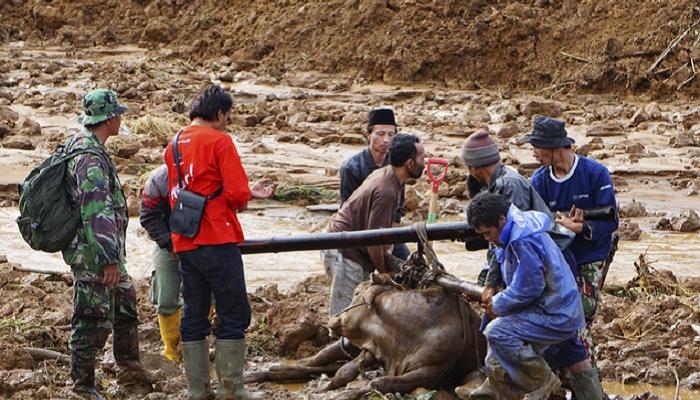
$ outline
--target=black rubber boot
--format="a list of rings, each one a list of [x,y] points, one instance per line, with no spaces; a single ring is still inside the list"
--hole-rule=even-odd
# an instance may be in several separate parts
[[[593,368],[579,373],[572,373],[572,389],[574,400],[597,400],[606,399],[602,387],[597,371]]]
[[[86,400],[106,400],[97,390],[95,386],[95,362],[93,358],[92,362],[83,359],[79,360],[76,356],[71,355],[70,375],[74,383],[72,390],[75,395]]]

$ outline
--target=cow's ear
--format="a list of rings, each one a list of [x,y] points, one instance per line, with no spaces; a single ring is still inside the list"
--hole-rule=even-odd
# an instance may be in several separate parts
[[[371,273],[370,276],[370,281],[371,285],[381,285],[386,283],[384,275],[375,273]]]
[[[393,290],[394,289],[390,286],[378,284],[376,285],[372,285],[367,288],[362,295],[364,302],[370,307],[371,307],[376,296],[384,292]]]

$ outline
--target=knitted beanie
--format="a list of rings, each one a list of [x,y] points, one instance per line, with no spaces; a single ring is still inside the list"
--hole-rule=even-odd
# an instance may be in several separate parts
[[[467,166],[474,167],[479,167],[494,164],[501,160],[498,146],[492,138],[487,129],[481,129],[468,137],[462,145],[461,155],[462,159]]]

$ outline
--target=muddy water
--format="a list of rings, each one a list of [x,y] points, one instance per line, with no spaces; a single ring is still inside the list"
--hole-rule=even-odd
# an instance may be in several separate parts
[[[626,397],[630,395],[638,395],[646,392],[650,392],[658,396],[660,400],[676,400],[676,388],[674,387],[655,386],[643,384],[624,384],[616,382],[605,382],[603,385],[605,390],[608,395],[617,395]],[[696,400],[700,399],[700,394],[694,391],[679,389],[679,395],[678,399],[687,400]]]

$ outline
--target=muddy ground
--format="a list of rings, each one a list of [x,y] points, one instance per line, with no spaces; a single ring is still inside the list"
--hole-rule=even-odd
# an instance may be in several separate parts
[[[628,54],[639,49],[656,54],[692,20],[691,1],[641,7],[638,2],[572,2],[464,2],[470,6],[421,6],[414,2],[348,2],[358,13],[389,12],[376,27],[391,32],[415,29],[415,41],[378,44],[379,33],[364,36],[349,28],[342,31],[352,36],[321,40],[324,28],[318,3],[280,2],[280,10],[269,11],[262,2],[248,2],[255,11],[255,25],[234,12],[198,22],[205,41],[218,37],[217,45],[190,49],[187,28],[157,37],[158,29],[129,28],[150,17],[169,33],[169,17],[189,15],[192,6],[185,2],[82,2],[79,19],[63,2],[2,1],[0,20],[27,12],[33,18],[15,18],[16,24],[0,24],[0,151],[0,253],[7,256],[0,267],[0,398],[67,398],[68,372],[66,363],[34,360],[24,348],[38,347],[66,354],[72,285],[60,256],[33,252],[21,240],[13,222],[17,214],[16,183],[78,127],[75,121],[83,92],[102,85],[115,89],[131,109],[124,120],[134,134],[110,139],[109,146],[117,164],[133,217],[137,214],[139,193],[147,172],[159,165],[166,140],[186,121],[186,102],[206,81],[216,81],[232,91],[236,100],[231,128],[250,177],[274,179],[281,188],[275,201],[254,202],[240,218],[249,238],[322,231],[332,208],[337,198],[339,163],[364,145],[361,133],[369,110],[380,105],[394,107],[401,129],[419,134],[425,141],[430,155],[450,159],[449,183],[441,187],[441,220],[458,220],[467,201],[464,182],[466,171],[458,156],[461,142],[479,127],[488,126],[498,139],[506,163],[528,175],[537,167],[528,147],[516,139],[528,131],[533,114],[563,117],[579,151],[606,164],[612,173],[622,210],[622,241],[611,270],[595,333],[601,357],[602,375],[612,393],[640,393],[651,390],[673,399],[675,386],[683,389],[683,398],[700,398],[700,357],[700,311],[697,261],[700,257],[700,201],[700,109],[685,96],[693,95],[694,79],[677,90],[694,64],[696,31],[691,31],[647,83],[639,78],[656,56]],[[245,256],[247,280],[255,318],[249,335],[251,370],[282,360],[292,361],[312,353],[327,341],[324,328],[328,287],[316,252]],[[142,352],[146,365],[159,376],[159,392],[148,399],[176,398],[185,394],[182,368],[161,358],[158,326],[146,292],[151,245],[136,218],[131,219],[127,244],[129,268],[139,288]],[[484,259],[483,252],[467,253],[459,243],[435,243],[440,260],[456,275],[474,281]],[[476,30],[490,37],[436,53],[421,36],[440,19],[448,30],[464,24],[465,34]],[[406,224],[425,219],[427,212],[427,180],[407,186]],[[271,398],[326,398],[313,392],[319,381],[303,387],[262,386]],[[135,398],[117,391],[109,348],[104,354],[97,378],[111,398]],[[287,8],[294,7],[297,22],[270,33],[274,45],[264,46],[269,29]],[[358,62],[373,46],[390,46],[395,56]],[[124,7],[125,21],[100,25],[109,6]],[[51,275],[15,272],[12,266],[59,272]],[[227,42],[247,35],[251,38],[229,54]],[[554,40],[553,18],[569,21]],[[419,19],[427,26],[423,31],[399,22]],[[361,26],[366,17],[350,16],[342,23]],[[241,27],[225,31],[218,25],[230,19]],[[377,79],[415,82],[411,84],[370,83]],[[554,59],[532,49],[557,49]],[[469,61],[454,62],[454,54],[470,54]],[[305,29],[302,22],[319,21],[317,26]],[[591,40],[579,40],[588,31]],[[635,40],[634,32],[647,32]]]

